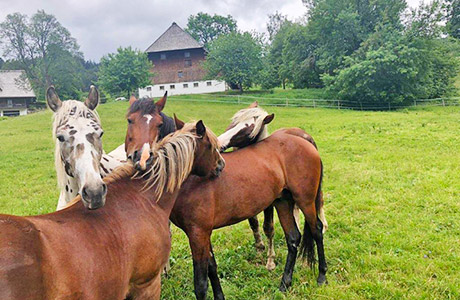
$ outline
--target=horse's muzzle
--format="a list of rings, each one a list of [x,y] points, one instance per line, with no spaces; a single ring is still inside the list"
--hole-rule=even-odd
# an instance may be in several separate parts
[[[225,161],[226,160],[222,159],[218,162],[218,165],[214,171],[212,175],[214,176],[212,177],[219,177],[225,167]]]
[[[102,184],[94,186],[89,186],[85,185],[82,189],[81,194],[82,200],[85,207],[91,210],[94,210],[103,207],[105,204],[106,197],[107,191],[107,187],[103,182]]]

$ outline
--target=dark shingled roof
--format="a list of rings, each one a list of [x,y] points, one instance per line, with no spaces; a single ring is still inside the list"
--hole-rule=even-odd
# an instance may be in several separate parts
[[[7,98],[30,97],[35,97],[34,91],[32,89],[30,83],[23,70],[0,70],[0,98]]]
[[[147,53],[168,51],[190,49],[203,48],[190,34],[185,31],[174,22],[173,22],[171,26],[146,50]]]

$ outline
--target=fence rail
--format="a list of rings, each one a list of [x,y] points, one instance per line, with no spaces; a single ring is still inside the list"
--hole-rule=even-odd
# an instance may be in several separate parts
[[[263,97],[244,95],[203,94],[195,94],[191,95],[185,95],[171,96],[168,100],[195,102],[222,103],[231,104],[249,104],[257,100],[261,106],[300,107],[323,108],[361,110],[395,110],[413,107],[446,106],[460,106],[460,97],[452,97],[428,99],[415,99],[411,101],[411,105],[395,105],[390,103],[383,105],[368,104],[358,103],[354,101],[333,99],[294,98],[268,97]]]

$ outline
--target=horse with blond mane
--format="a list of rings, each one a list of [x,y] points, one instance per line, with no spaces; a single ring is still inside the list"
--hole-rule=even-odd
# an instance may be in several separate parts
[[[181,186],[189,174],[200,176],[218,176],[224,165],[223,160],[218,151],[217,137],[200,122],[188,124],[181,130],[165,138],[152,149],[152,167],[141,175],[130,165],[122,166],[103,180],[107,187],[106,205],[96,210],[87,210],[78,197],[65,209],[46,215],[26,217],[0,215],[0,299],[38,300],[43,299],[160,299],[161,273],[169,255],[171,245],[168,226],[169,216]]]
[[[257,100],[248,106],[248,108],[242,109],[233,115],[231,122],[224,133],[218,137],[222,152],[229,148],[233,148],[234,151],[262,141],[270,136],[267,125],[272,122],[274,118],[274,114],[269,114],[259,106]],[[263,230],[268,240],[267,259],[266,268],[270,271],[276,267],[275,260],[274,237],[274,224],[273,219],[274,207],[272,205],[264,210],[264,217]],[[257,215],[248,219],[255,241],[255,246],[258,251],[263,251],[265,247],[259,231],[259,224]],[[315,141],[309,134],[296,128],[284,129],[294,135],[297,134],[311,143],[317,148]],[[327,230],[328,224],[324,214],[323,199],[321,194],[321,205],[319,209],[319,216],[323,224],[323,233]],[[300,227],[299,216],[299,208],[295,204],[293,213],[298,227]]]
[[[316,242],[319,261],[319,274],[317,280],[318,284],[325,284],[327,267],[324,251],[322,231],[323,225],[318,216],[321,204],[322,163],[316,147],[299,133],[306,133],[298,128],[277,131],[262,141],[234,152],[222,154],[226,162],[226,167],[219,178],[207,179],[191,176],[184,182],[170,217],[171,221],[185,232],[188,236],[193,258],[195,294],[197,299],[202,300],[206,299],[209,277],[213,290],[215,299],[225,299],[217,272],[217,266],[213,252],[210,237],[214,229],[228,226],[257,215],[271,205],[275,206],[285,234],[288,250],[288,254],[280,288],[283,292],[291,285],[293,272],[299,245],[301,255],[307,258],[310,264],[314,263]],[[303,240],[295,221],[293,211],[296,204],[305,216],[306,221],[303,232]],[[149,140],[139,140],[137,144],[129,145],[142,150],[142,145]],[[177,128],[181,128],[183,122],[175,118]]]

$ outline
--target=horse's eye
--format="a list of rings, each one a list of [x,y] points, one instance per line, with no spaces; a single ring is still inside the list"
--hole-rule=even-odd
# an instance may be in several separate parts
[[[158,128],[161,128],[163,125],[163,123],[162,123],[158,125]]]
[[[58,135],[57,138],[60,142],[64,142],[65,140],[64,136],[62,135]]]
[[[130,119],[127,119],[128,123],[131,124],[134,122]]]
[[[100,138],[103,136],[104,132],[103,130],[100,134]]]

